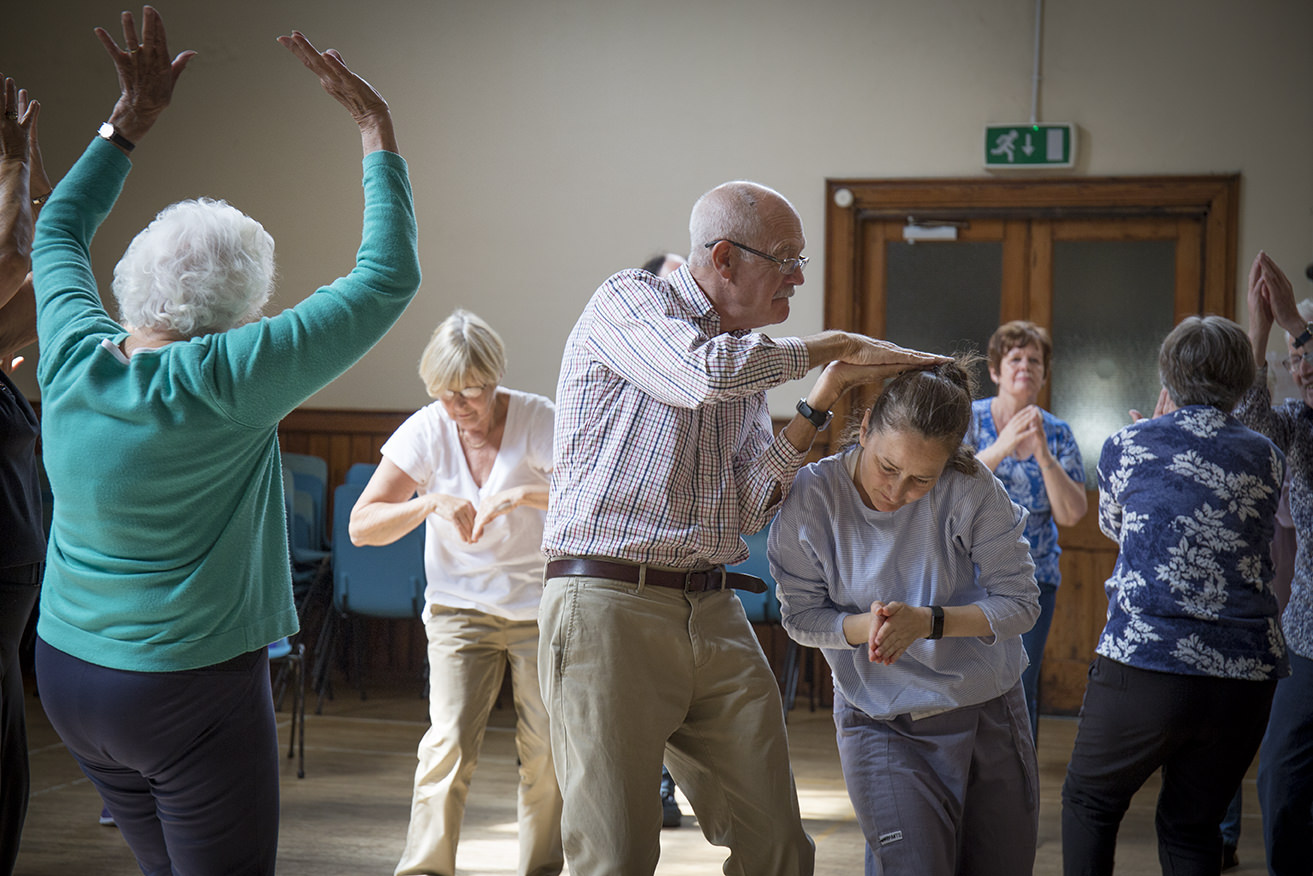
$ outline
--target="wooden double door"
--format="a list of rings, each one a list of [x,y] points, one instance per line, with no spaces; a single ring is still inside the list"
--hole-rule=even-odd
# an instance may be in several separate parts
[[[1098,530],[1096,465],[1105,438],[1128,421],[1128,409],[1152,410],[1158,394],[1157,351],[1162,338],[1184,316],[1205,312],[1235,316],[1237,175],[1099,179],[827,180],[825,327],[857,331],[912,347],[946,353],[968,348],[984,352],[989,336],[1002,321],[1027,319],[1049,328],[1054,340],[1053,366],[1039,402],[1073,427],[1085,461],[1090,511],[1078,525],[1060,530],[1062,582],[1041,676],[1040,709],[1047,713],[1073,714],[1079,709],[1087,671],[1107,611],[1103,585],[1113,567],[1117,547]],[[982,368],[982,396],[995,392]]]

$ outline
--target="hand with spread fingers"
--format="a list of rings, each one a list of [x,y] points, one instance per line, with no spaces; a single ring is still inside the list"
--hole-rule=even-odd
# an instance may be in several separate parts
[[[35,139],[35,126],[40,107],[37,102],[28,100],[26,89],[19,89],[12,77],[3,79],[3,113],[0,117],[0,309],[27,285],[24,297],[30,298],[29,264],[34,222],[32,201],[33,175],[33,154],[39,155]],[[7,360],[8,354],[34,340],[34,328],[29,324],[30,307],[24,307],[21,330],[12,314],[16,311],[0,311],[0,327],[8,349],[0,350],[0,356]],[[39,170],[41,193],[49,192],[49,184],[45,180],[44,170]]]
[[[120,47],[104,28],[96,28],[95,32],[115,65],[121,90],[121,95],[109,120],[120,136],[134,144],[144,136],[171,101],[174,88],[181,73],[197,53],[185,50],[174,57],[170,57],[162,17],[152,6],[144,6],[142,14],[142,28],[140,40],[132,13],[124,11],[121,16],[124,46]]]
[[[388,103],[370,84],[347,67],[337,49],[318,51],[300,31],[293,31],[290,35],[279,37],[278,42],[294,54],[319,80],[325,91],[347,109],[360,129],[365,154],[381,149],[399,154]]]
[[[39,103],[28,100],[26,89],[19,89],[12,78],[4,77],[4,99],[3,116],[0,120],[0,159],[8,160],[15,159],[25,161],[29,159],[32,145],[33,131],[39,110]]]

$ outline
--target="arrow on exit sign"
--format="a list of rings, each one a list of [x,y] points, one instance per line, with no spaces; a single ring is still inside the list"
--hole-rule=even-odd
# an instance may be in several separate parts
[[[1001,125],[987,125],[985,129],[985,167],[991,169],[1030,169],[1044,167],[1073,167],[1075,159],[1075,124],[1038,124],[1020,123]]]

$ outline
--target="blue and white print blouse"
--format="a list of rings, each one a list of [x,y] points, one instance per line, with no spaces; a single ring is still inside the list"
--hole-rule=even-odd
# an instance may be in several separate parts
[[[1029,511],[1025,534],[1036,569],[1036,580],[1055,585],[1060,584],[1058,530],[1052,516],[1050,503],[1039,464],[1034,458],[1020,460],[1008,455],[999,464],[995,472],[1013,501]],[[1085,482],[1084,463],[1073,433],[1067,423],[1041,409],[1046,440],[1051,453],[1068,476],[1078,483]],[[990,410],[991,397],[977,400],[972,404],[972,422],[964,442],[979,452],[998,441],[998,432]]]
[[[1270,546],[1284,472],[1284,456],[1271,441],[1242,425],[1236,418],[1210,406],[1187,406],[1172,413],[1128,425],[1106,440],[1099,466],[1099,527],[1121,546],[1112,577],[1106,583],[1109,615],[1096,650],[1105,657],[1141,669],[1257,681],[1278,678],[1290,672],[1271,584],[1273,573]]]

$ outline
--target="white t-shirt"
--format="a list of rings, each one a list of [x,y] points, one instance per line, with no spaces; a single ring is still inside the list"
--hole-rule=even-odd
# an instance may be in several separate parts
[[[514,620],[536,620],[542,589],[545,558],[541,551],[545,512],[522,505],[486,524],[481,540],[471,545],[462,541],[451,522],[430,514],[425,523],[426,620],[433,605],[472,609]],[[506,422],[497,458],[481,489],[475,483],[460,445],[457,429],[440,402],[431,403],[411,416],[385,443],[381,453],[419,484],[420,493],[442,493],[467,499],[477,508],[484,497],[521,485],[547,486],[552,466],[552,447],[555,405],[549,398],[499,387],[510,396]]]

